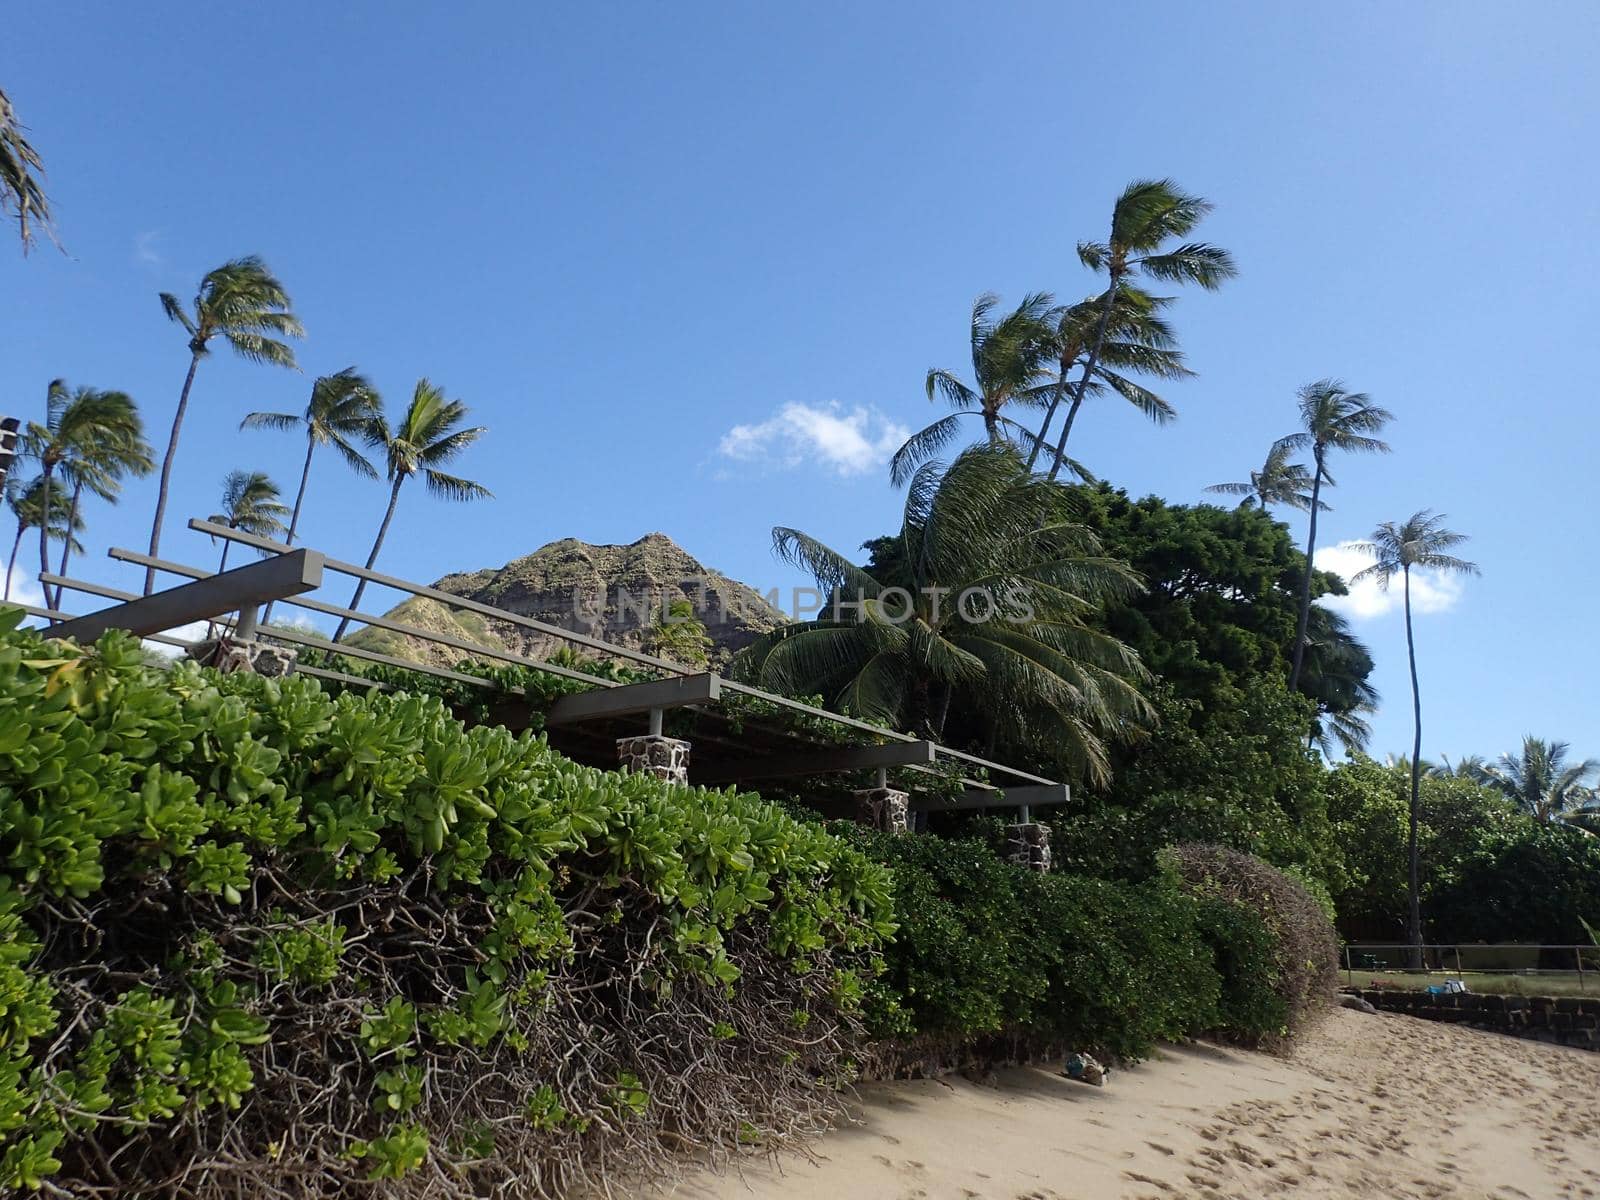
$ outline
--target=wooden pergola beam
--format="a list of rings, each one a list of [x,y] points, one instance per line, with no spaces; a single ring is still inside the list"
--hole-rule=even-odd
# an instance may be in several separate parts
[[[930,741],[918,740],[869,746],[834,746],[818,745],[815,750],[753,759],[714,769],[703,778],[697,775],[693,782],[712,784],[739,782],[748,779],[780,778],[817,775],[857,770],[934,764],[936,747]]]
[[[564,696],[556,700],[545,716],[546,725],[556,726],[680,707],[715,703],[721,696],[721,678],[713,673],[702,673],[592,690]]]
[[[1068,803],[1071,789],[1065,784],[1030,785],[992,789],[969,788],[954,798],[918,793],[912,795],[909,806],[912,811],[945,811],[1002,808],[1030,808]]]
[[[122,629],[141,637],[234,611],[250,609],[270,601],[284,599],[319,587],[322,583],[324,556],[316,550],[299,549],[110,607],[51,627],[48,632],[51,637],[72,638],[82,643],[93,641],[108,629]]]

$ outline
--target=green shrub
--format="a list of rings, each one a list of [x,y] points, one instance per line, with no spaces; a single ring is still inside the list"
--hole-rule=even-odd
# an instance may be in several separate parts
[[[1241,1041],[1257,1043],[1279,1037],[1288,1025],[1289,1006],[1278,990],[1279,971],[1276,959],[1277,945],[1263,917],[1236,901],[1216,896],[1197,897],[1197,928],[1213,953],[1220,982],[1217,1010],[1219,1030]]]
[[[1321,903],[1296,880],[1257,858],[1225,847],[1194,844],[1177,845],[1164,854],[1163,866],[1207,907],[1203,926],[1224,971],[1223,1008],[1236,1034],[1269,1043],[1292,1036],[1306,1021],[1326,1008],[1337,986],[1338,949],[1333,927]],[[1276,1002],[1262,993],[1268,982]]]
[[[1062,1045],[1100,1050],[1120,1058],[1140,1058],[1158,1041],[1216,1027],[1219,981],[1209,945],[1200,938],[1196,903],[1166,880],[1129,884],[1025,871],[1006,863],[982,840],[895,836],[856,832],[849,834],[892,870],[899,930],[890,948],[874,1014],[878,1033],[954,1053],[977,1041],[1024,1052]]]
[[[329,694],[307,677],[220,676],[188,664],[152,670],[134,639],[111,633],[89,650],[15,630],[15,615],[0,613],[0,1187],[115,1192],[129,1186],[194,1194],[341,1195],[363,1181],[414,1177],[429,1195],[481,1195],[515,1187],[537,1195],[593,1181],[608,1168],[646,1169],[669,1149],[729,1147],[813,1127],[831,1113],[864,1043],[860,998],[877,984],[882,940],[893,931],[888,873],[856,849],[751,797],[578,767],[534,737],[457,722],[437,696]]]

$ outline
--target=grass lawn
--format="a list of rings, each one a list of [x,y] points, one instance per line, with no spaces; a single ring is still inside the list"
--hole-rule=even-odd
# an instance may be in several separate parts
[[[1581,976],[1576,972],[1545,971],[1536,975],[1507,973],[1439,971],[1411,972],[1400,970],[1377,971],[1358,969],[1352,972],[1339,971],[1342,984],[1359,988],[1388,987],[1421,991],[1432,985],[1438,985],[1448,978],[1461,978],[1469,992],[1486,994],[1568,996],[1586,995],[1600,997],[1600,973],[1588,970]]]

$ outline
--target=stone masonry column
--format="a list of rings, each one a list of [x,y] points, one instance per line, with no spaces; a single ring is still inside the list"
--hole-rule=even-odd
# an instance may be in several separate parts
[[[687,777],[691,743],[685,740],[664,736],[662,730],[662,710],[652,709],[649,715],[649,732],[644,735],[616,739],[620,770],[626,772],[650,774],[668,783],[687,784]]]
[[[857,806],[857,819],[863,824],[883,832],[899,834],[907,832],[909,827],[909,793],[885,786],[858,790],[853,793]]]
[[[686,784],[691,742],[656,734],[617,738],[619,769],[624,772],[651,774],[669,783]]]
[[[1006,826],[1006,859],[1016,865],[1042,872],[1049,872],[1051,862],[1050,827],[1042,822],[1025,821]]]
[[[223,636],[214,640],[197,643],[189,652],[189,656],[224,673],[246,671],[270,677],[281,677],[294,673],[299,652],[293,647],[269,644]]]

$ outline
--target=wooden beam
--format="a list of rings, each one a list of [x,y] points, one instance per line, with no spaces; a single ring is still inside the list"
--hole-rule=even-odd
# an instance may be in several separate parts
[[[411,595],[434,600],[451,607],[463,609],[550,635],[597,651],[608,656],[622,658],[677,675],[690,675],[692,671],[682,665],[552,624],[488,605],[470,598],[383,574],[355,564],[329,558],[326,565],[328,569]],[[235,541],[271,553],[286,552],[285,544],[199,519],[192,519],[187,523],[190,529],[215,537]]]
[[[755,758],[712,770],[703,778],[697,775],[692,782],[716,784],[756,779],[808,776],[855,770],[931,764],[935,762],[935,746],[931,741],[920,740],[869,746],[831,746],[819,744],[814,750]]]
[[[321,585],[324,559],[319,551],[300,549],[140,598],[52,626],[48,636],[77,639],[80,643],[93,641],[108,629],[122,629],[143,637],[194,622],[310,591]]]
[[[1032,785],[994,789],[969,788],[957,797],[951,798],[914,792],[909,803],[911,811],[944,811],[1001,808],[1029,808],[1067,803],[1070,798],[1070,788],[1065,784]]]
[[[720,699],[722,681],[715,673],[703,673],[593,690],[564,696],[555,701],[546,715],[546,724],[554,726],[647,712],[651,710],[710,704]]]

